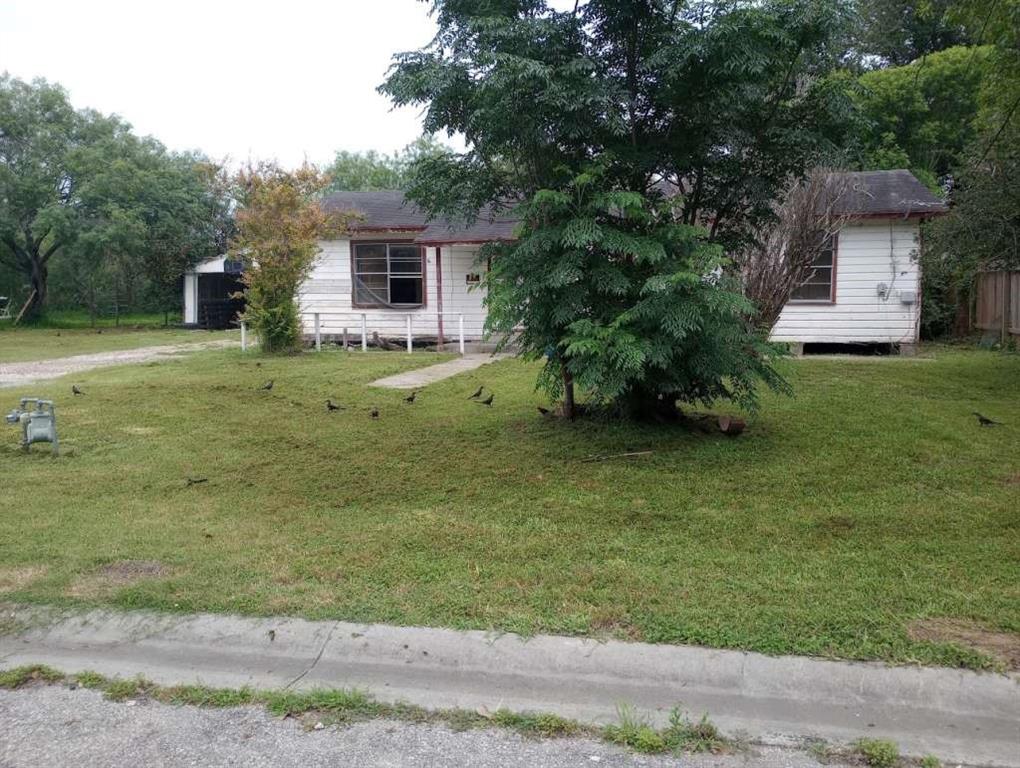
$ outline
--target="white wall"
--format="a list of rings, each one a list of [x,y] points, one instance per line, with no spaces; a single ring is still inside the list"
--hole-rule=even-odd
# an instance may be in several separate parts
[[[851,343],[879,342],[883,343],[916,342],[920,317],[919,227],[917,220],[875,219],[849,225],[839,233],[836,261],[836,299],[834,304],[787,304],[772,334],[772,340],[795,342]],[[900,303],[903,290],[913,292],[916,301],[910,305]],[[882,282],[891,288],[885,300],[878,295],[877,287]]]
[[[310,276],[298,292],[306,335],[314,332],[312,313],[320,312],[320,329],[323,334],[339,335],[346,326],[355,344],[360,337],[362,313],[366,316],[368,335],[375,331],[383,336],[396,337],[405,335],[407,314],[412,314],[412,331],[414,335],[437,336],[439,328],[436,260],[437,247],[426,247],[425,286],[425,306],[415,309],[361,309],[352,306],[351,247],[349,239],[320,242],[321,252],[317,258]],[[485,316],[480,289],[468,291],[465,276],[470,272],[481,272],[485,267],[473,266],[476,249],[467,245],[439,248],[441,254],[442,288],[445,339],[455,342],[458,331],[458,313],[465,314],[465,334],[468,339],[481,339]],[[373,241],[385,240],[385,237],[372,237]]]
[[[184,324],[192,325],[197,323],[198,289],[198,276],[193,272],[189,272],[184,274],[183,287],[184,310],[183,317]]]

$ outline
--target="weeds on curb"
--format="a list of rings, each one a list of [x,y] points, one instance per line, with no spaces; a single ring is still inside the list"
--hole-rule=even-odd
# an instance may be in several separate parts
[[[0,672],[0,688],[16,688],[32,683],[63,683],[101,691],[110,700],[148,699],[166,704],[220,708],[262,704],[274,716],[302,718],[308,727],[333,724],[345,724],[375,718],[386,718],[415,723],[438,723],[455,730],[465,730],[497,727],[535,738],[554,738],[576,736],[598,738],[645,753],[680,752],[720,752],[735,748],[706,717],[693,721],[679,708],[672,710],[667,728],[657,730],[628,707],[620,706],[620,724],[602,727],[589,725],[548,713],[520,713],[502,709],[493,712],[456,709],[431,710],[405,703],[390,704],[376,701],[366,693],[358,690],[258,691],[249,688],[221,689],[197,685],[161,686],[142,678],[110,678],[92,671],[69,675],[42,665],[31,665]]]
[[[899,762],[899,750],[897,745],[892,741],[881,739],[861,739],[854,744],[855,750],[867,764],[873,768],[894,768]]]

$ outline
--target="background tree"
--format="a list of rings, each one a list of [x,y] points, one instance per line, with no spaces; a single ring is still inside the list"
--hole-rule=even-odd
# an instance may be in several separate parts
[[[489,329],[506,334],[521,326],[523,355],[547,360],[540,382],[556,397],[563,392],[568,410],[575,380],[596,400],[610,402],[631,413],[669,415],[677,401],[710,403],[721,397],[754,407],[754,381],[782,386],[768,362],[777,351],[745,325],[751,308],[733,279],[708,277],[725,267],[725,251],[753,239],[756,227],[773,216],[773,200],[785,184],[842,144],[851,108],[839,82],[822,77],[835,57],[829,52],[832,31],[843,26],[842,5],[834,2],[674,3],[592,0],[571,12],[556,12],[539,0],[484,4],[436,0],[433,5],[440,31],[430,48],[400,55],[383,89],[398,104],[426,105],[425,131],[462,132],[469,147],[464,154],[426,158],[416,163],[407,194],[431,214],[471,217],[519,202],[520,240],[487,249],[493,259],[488,284]]]
[[[271,353],[295,350],[300,342],[301,332],[297,290],[308,275],[319,249],[318,240],[337,236],[345,230],[350,214],[327,213],[317,201],[328,181],[316,168],[306,165],[291,173],[269,162],[247,166],[235,175],[233,187],[237,204],[236,221],[237,231],[230,245],[231,257],[245,262],[242,277],[246,302],[244,319],[252,325],[263,351]]]
[[[969,42],[967,28],[953,12],[958,0],[857,0],[856,6],[858,34],[855,44],[857,54],[863,58],[866,65],[879,66],[903,66],[936,52]]]
[[[392,155],[379,153],[375,151],[361,152],[338,151],[332,164],[325,170],[330,179],[326,191],[364,191],[404,189],[408,185],[410,168],[419,159],[448,152],[449,148],[427,134]]]

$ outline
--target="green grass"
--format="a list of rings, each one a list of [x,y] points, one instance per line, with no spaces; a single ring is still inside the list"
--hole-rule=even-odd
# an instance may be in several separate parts
[[[161,313],[123,312],[118,319],[112,315],[97,317],[94,324],[86,311],[75,309],[50,309],[44,316],[31,320],[22,320],[21,327],[60,329],[112,328],[117,327],[152,328],[162,328],[167,321],[171,324],[180,324],[183,320],[180,312],[171,313],[166,317]],[[0,328],[9,327],[11,323],[0,321]],[[11,313],[16,315],[19,308],[15,307]]]
[[[24,393],[55,397],[64,456],[53,461],[45,445],[21,456],[15,430],[0,431],[4,510],[0,518],[0,584],[11,601],[300,616],[420,625],[593,635],[784,653],[984,667],[992,661],[968,648],[909,639],[908,623],[931,616],[968,619],[998,630],[1020,633],[1020,439],[1020,356],[938,349],[935,360],[806,360],[788,362],[795,399],[768,397],[742,437],[730,439],[667,427],[545,420],[535,412],[534,367],[510,360],[430,386],[408,407],[401,392],[370,389],[368,381],[445,358],[428,354],[327,352],[274,359],[229,350],[195,354],[186,360],[95,370],[75,377],[89,395],[70,399],[66,380],[3,392],[12,405]],[[125,583],[105,578],[102,566],[124,560],[159,561],[163,575]],[[650,456],[585,463],[584,456],[652,449]],[[481,382],[496,394],[492,409],[465,399]],[[978,428],[972,409],[1006,423],[1006,427]],[[349,407],[327,416],[326,396]],[[258,390],[269,377],[277,382],[271,393]],[[377,422],[367,416],[373,404],[383,413]],[[189,488],[186,477],[209,479]]]
[[[0,322],[0,363],[23,362],[101,352],[127,350],[142,347],[203,342],[228,338],[239,340],[239,331],[216,331],[212,332],[179,328],[137,327],[125,325],[119,328],[104,327],[100,329],[81,328],[17,327],[13,328]]]

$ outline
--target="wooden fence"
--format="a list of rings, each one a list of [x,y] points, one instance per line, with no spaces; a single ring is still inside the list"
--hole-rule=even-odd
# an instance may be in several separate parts
[[[974,326],[978,329],[998,332],[1004,342],[1011,335],[1020,336],[1020,271],[1010,272],[998,271],[979,274],[976,285],[976,309]]]

